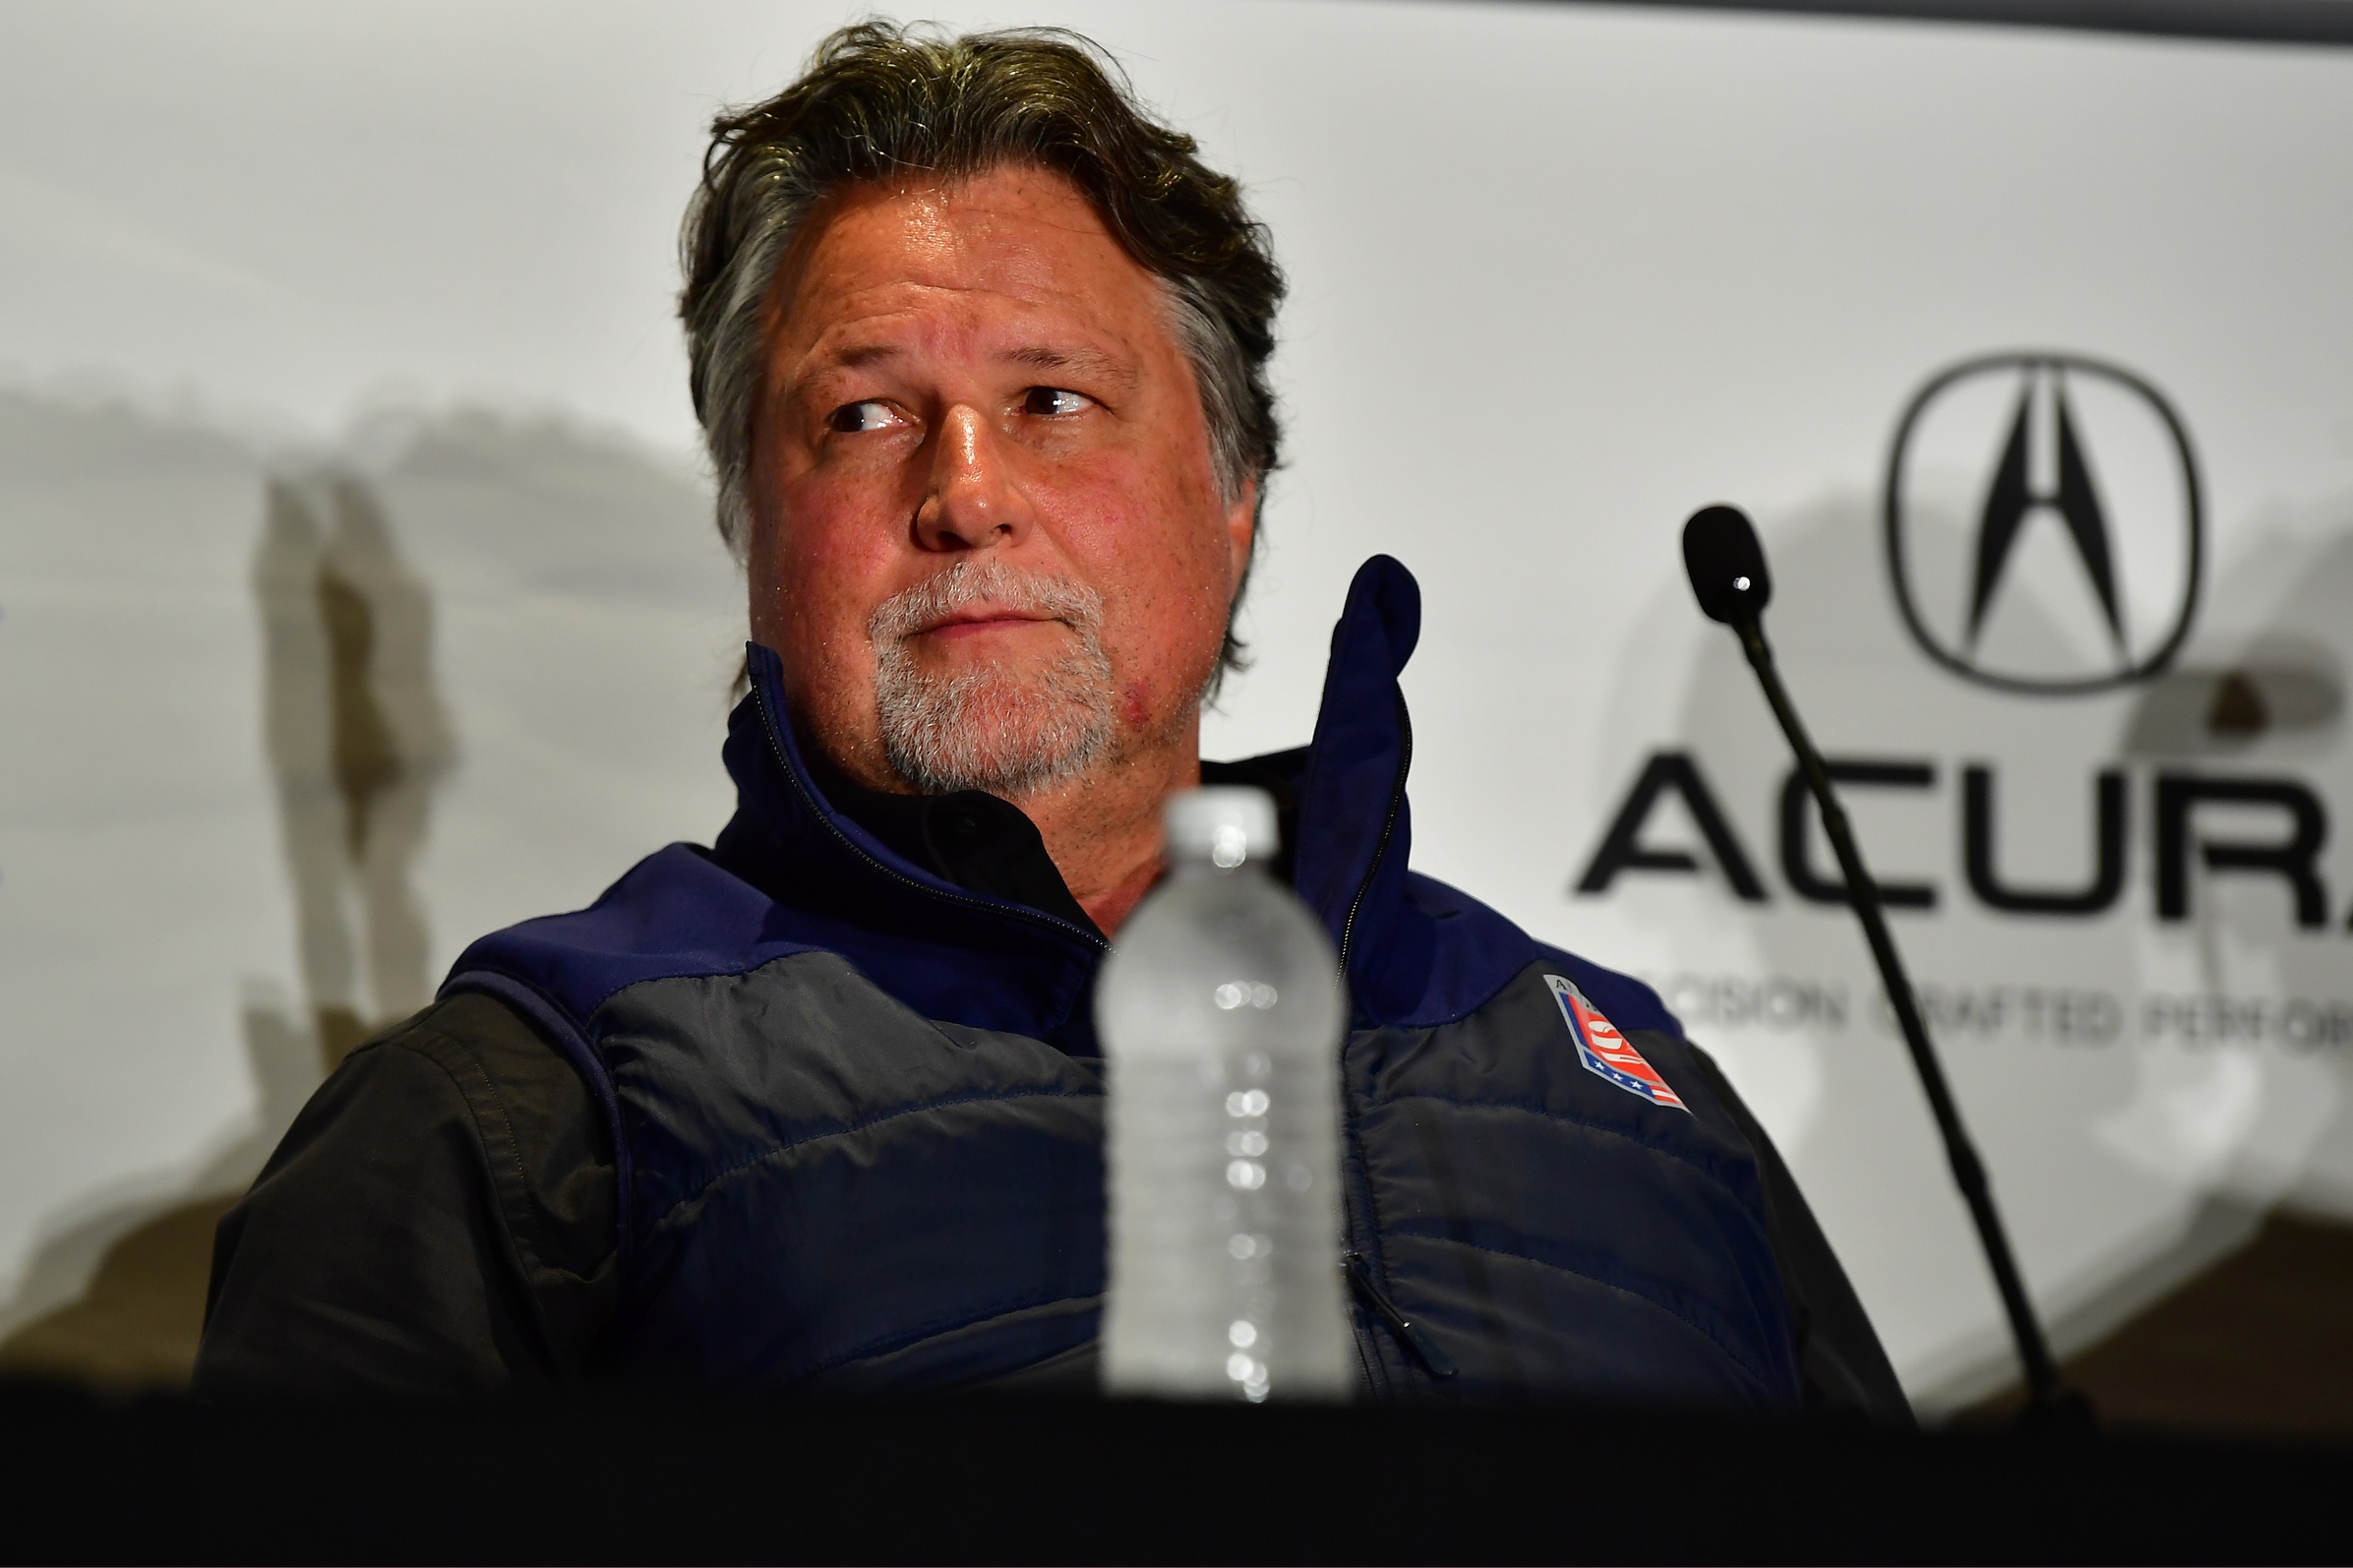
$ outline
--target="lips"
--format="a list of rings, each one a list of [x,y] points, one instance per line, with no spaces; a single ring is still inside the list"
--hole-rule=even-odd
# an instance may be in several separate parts
[[[1031,625],[1052,624],[1055,618],[1009,610],[976,608],[959,612],[922,628],[916,634],[951,637]]]
[[[1085,635],[1101,619],[1101,597],[1084,585],[1052,575],[1012,571],[999,561],[981,565],[960,563],[883,601],[869,622],[869,635],[877,646],[902,645],[927,636],[954,640],[1030,624],[1056,624]]]

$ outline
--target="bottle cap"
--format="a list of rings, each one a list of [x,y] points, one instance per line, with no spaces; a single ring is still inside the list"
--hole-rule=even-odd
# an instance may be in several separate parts
[[[1212,786],[1177,794],[1167,803],[1163,818],[1170,860],[1205,861],[1222,869],[1232,869],[1250,859],[1269,859],[1278,849],[1277,815],[1273,800],[1265,791],[1245,786]]]

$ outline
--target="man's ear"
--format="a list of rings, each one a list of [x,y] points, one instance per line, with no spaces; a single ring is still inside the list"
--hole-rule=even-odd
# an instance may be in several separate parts
[[[1254,551],[1260,480],[1254,477],[1247,481],[1228,508],[1224,521],[1229,540],[1232,588],[1230,599],[1238,598],[1246,579]]]

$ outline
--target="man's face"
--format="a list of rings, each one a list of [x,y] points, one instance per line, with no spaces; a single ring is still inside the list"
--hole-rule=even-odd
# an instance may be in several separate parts
[[[1058,174],[1008,166],[965,182],[854,187],[830,197],[780,277],[757,429],[750,572],[753,635],[780,655],[790,699],[820,748],[857,780],[882,789],[983,787],[1015,796],[1192,739],[1198,695],[1215,668],[1250,540],[1254,495],[1221,499],[1193,371],[1172,328],[1160,282],[1119,248],[1083,196]]]

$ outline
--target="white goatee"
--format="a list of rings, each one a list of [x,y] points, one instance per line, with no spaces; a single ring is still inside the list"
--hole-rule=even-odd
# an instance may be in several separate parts
[[[1091,589],[1063,578],[1016,573],[1000,562],[961,563],[882,603],[869,623],[876,664],[876,698],[881,739],[890,764],[913,787],[926,795],[977,789],[1007,798],[1019,798],[1078,775],[1103,754],[1115,738],[1116,702],[1112,666],[1100,640],[1101,597]],[[1062,622],[1076,634],[1070,647],[1045,670],[977,666],[949,675],[925,670],[908,650],[911,637],[961,608],[980,603]]]

